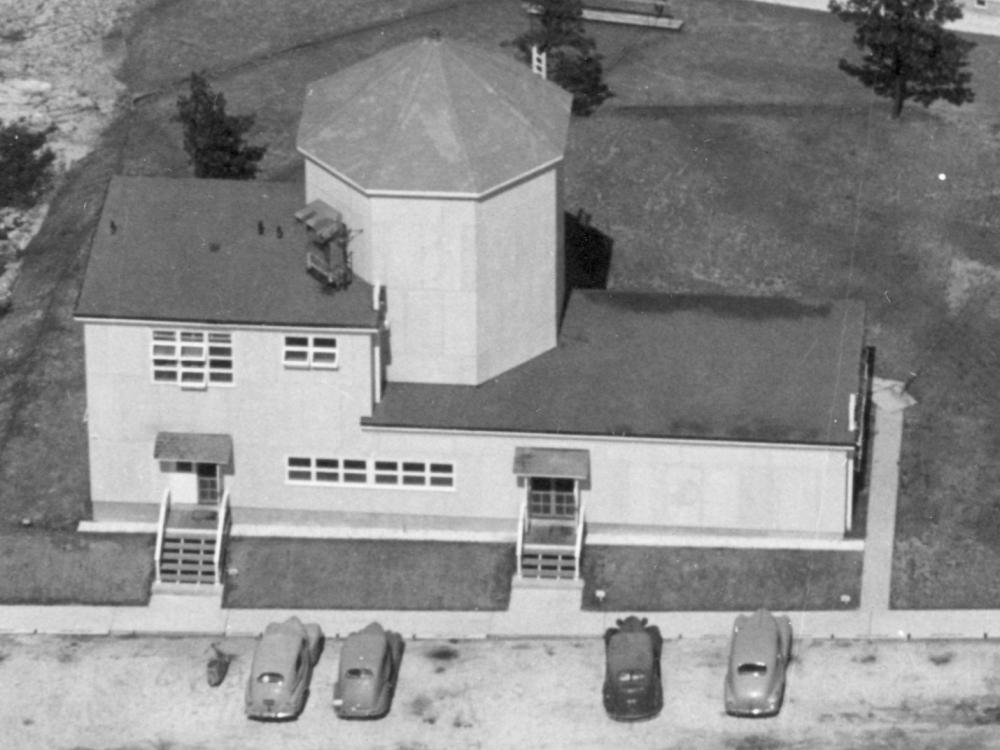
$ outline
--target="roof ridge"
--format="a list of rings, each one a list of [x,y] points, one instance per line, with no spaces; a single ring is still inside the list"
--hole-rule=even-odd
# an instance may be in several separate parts
[[[536,123],[525,115],[521,107],[512,101],[505,91],[496,88],[485,79],[461,57],[455,56],[456,60],[467,70],[469,74],[485,87],[495,92],[497,100],[501,102],[507,110],[513,113],[525,126],[545,140],[548,145],[558,150],[559,144],[553,143],[548,133],[538,127]],[[479,53],[479,49],[467,44],[466,49],[471,54],[492,63],[492,56],[488,57]],[[533,73],[529,73],[533,77],[538,77]],[[514,62],[513,58],[507,58]]]
[[[443,88],[446,101],[449,110],[453,115],[454,124],[457,130],[460,126],[460,111],[454,104],[451,88],[451,82],[447,73],[447,69],[443,64],[443,52],[439,51],[437,58],[438,64],[440,68],[441,76],[445,83]],[[456,132],[456,140],[459,147],[461,160],[470,179],[474,190],[478,191],[482,189],[479,183],[478,174],[469,155],[466,140],[460,133]],[[445,46],[445,42],[438,42],[436,47],[440,50]],[[452,53],[453,58],[460,61],[458,57]],[[448,42],[448,49],[451,50],[452,44]]]

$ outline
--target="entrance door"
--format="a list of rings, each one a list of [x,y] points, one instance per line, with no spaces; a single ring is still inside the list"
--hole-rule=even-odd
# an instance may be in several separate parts
[[[197,502],[201,505],[218,505],[221,494],[221,482],[220,465],[211,463],[196,463],[197,485]]]
[[[566,478],[531,477],[529,483],[529,498],[528,509],[530,518],[536,520],[544,520],[568,522],[574,522],[576,518],[576,503],[575,480]]]

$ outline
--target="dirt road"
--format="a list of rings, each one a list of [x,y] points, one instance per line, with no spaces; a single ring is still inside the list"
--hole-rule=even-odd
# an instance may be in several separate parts
[[[22,750],[266,750],[312,750],[329,747],[417,750],[476,748],[602,749],[615,748],[718,748],[752,750],[795,748],[1000,748],[1000,644],[994,641],[896,642],[797,641],[785,706],[777,719],[749,720],[726,717],[721,710],[721,692],[727,643],[718,639],[668,641],[664,646],[665,709],[656,720],[637,724],[618,724],[605,717],[600,700],[603,647],[600,640],[534,641],[408,642],[394,707],[386,720],[350,723],[335,718],[330,703],[340,642],[328,642],[314,678],[311,696],[302,717],[292,723],[270,724],[247,721],[242,714],[243,691],[254,641],[234,638],[220,645],[237,656],[222,687],[210,688],[204,676],[210,642],[204,639],[76,639],[45,637],[0,638],[0,746]]]

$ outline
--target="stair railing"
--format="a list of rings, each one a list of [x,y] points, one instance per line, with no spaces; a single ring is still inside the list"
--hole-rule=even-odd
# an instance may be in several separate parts
[[[216,535],[216,541],[213,560],[216,583],[223,583],[222,573],[223,549],[229,518],[230,494],[228,487],[224,493],[219,507],[218,516],[218,523]]]
[[[516,541],[516,569],[518,579],[523,577],[522,563],[524,539],[527,533],[527,512],[528,500],[526,496],[521,505],[519,514],[518,531]]]
[[[574,553],[574,559],[575,563],[574,570],[574,580],[578,580],[580,577],[581,557],[584,532],[584,508],[582,500],[579,504]]]
[[[167,522],[171,499],[169,487],[164,490],[161,501],[157,529],[157,534],[154,559],[155,571],[155,579],[156,583],[161,583],[161,561]]]

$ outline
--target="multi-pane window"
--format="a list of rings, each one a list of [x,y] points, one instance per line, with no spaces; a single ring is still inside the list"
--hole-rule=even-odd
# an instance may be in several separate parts
[[[374,480],[376,484],[382,485],[452,487],[454,483],[453,472],[453,465],[445,463],[429,463],[409,461],[398,461],[376,460],[374,464]]]
[[[373,460],[346,458],[289,457],[286,461],[286,481],[294,483],[304,483],[324,485],[371,485],[407,488],[430,487],[435,488],[450,488],[454,486],[454,466],[449,463],[428,463],[424,462]]]
[[[232,335],[227,333],[181,330],[154,330],[152,334],[151,358],[154,382],[178,384],[188,388],[205,388],[208,384],[221,385],[232,385],[234,378]]]
[[[318,369],[335,369],[338,365],[338,347],[337,338],[328,336],[290,335],[284,337],[283,364],[289,368]]]
[[[565,478],[531,477],[529,487],[529,510],[532,517],[539,518],[574,518],[576,510],[575,480]]]

